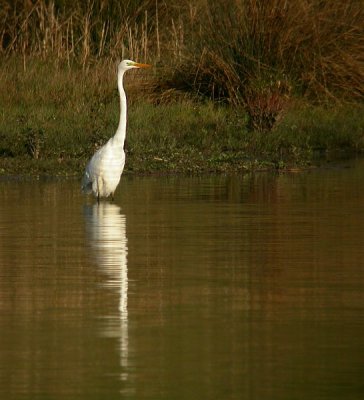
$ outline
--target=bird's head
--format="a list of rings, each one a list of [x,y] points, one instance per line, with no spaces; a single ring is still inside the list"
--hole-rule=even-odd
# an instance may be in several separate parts
[[[118,68],[119,71],[126,71],[130,69],[137,68],[148,68],[152,66],[148,64],[138,63],[134,61],[126,59],[120,62]]]

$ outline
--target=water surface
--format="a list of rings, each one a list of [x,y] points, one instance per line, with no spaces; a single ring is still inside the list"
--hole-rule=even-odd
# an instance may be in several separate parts
[[[364,163],[360,161],[331,168],[295,173],[207,177],[123,177],[114,203],[103,202],[99,205],[79,194],[79,181],[1,179],[0,184],[0,399],[331,399],[364,399],[364,245]]]

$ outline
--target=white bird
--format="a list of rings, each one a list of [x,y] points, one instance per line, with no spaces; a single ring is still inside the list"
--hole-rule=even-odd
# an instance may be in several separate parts
[[[127,101],[125,91],[123,85],[123,80],[124,74],[127,70],[135,68],[147,68],[152,65],[139,63],[129,60],[124,60],[119,63],[117,77],[120,100],[120,117],[118,127],[114,136],[110,138],[106,144],[97,150],[87,165],[85,171],[82,182],[82,191],[87,194],[93,193],[99,202],[100,197],[107,197],[111,195],[113,200],[115,190],[119,183],[121,175],[123,171],[125,163],[125,158],[124,145],[126,133],[127,113]]]

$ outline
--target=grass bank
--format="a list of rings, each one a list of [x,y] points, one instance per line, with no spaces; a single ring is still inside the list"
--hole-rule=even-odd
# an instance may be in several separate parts
[[[126,146],[127,158],[125,173],[182,173],[219,172],[308,166],[321,158],[337,152],[359,153],[364,149],[364,106],[350,104],[339,106],[312,105],[299,98],[292,103],[281,119],[270,132],[262,130],[251,130],[248,114],[243,107],[217,103],[210,100],[197,101],[188,97],[182,97],[160,104],[161,98],[154,93],[152,83],[155,72],[133,71],[126,75],[126,88],[129,96],[129,118]],[[63,68],[33,60],[25,71],[18,58],[14,58],[0,64],[0,174],[19,174],[80,175],[88,159],[98,147],[114,134],[119,116],[118,96],[114,66],[105,66],[88,70]]]
[[[115,73],[116,63],[123,57],[154,64],[149,74],[129,73],[126,82],[130,106],[126,172],[189,172],[238,170],[309,165],[317,159],[338,152],[358,153],[363,151],[364,47],[364,10],[360,0],[298,0],[294,2],[283,0],[188,1],[172,0],[107,0],[0,0],[0,173],[79,174],[92,153],[114,133],[118,118],[118,102]]]

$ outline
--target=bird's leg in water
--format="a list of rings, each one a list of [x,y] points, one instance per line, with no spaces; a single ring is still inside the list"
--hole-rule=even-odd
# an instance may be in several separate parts
[[[101,178],[99,177],[97,177],[97,201],[99,205],[100,203],[100,194],[101,180],[100,182]]]
[[[115,192],[111,193],[111,201],[114,202],[114,193]]]

